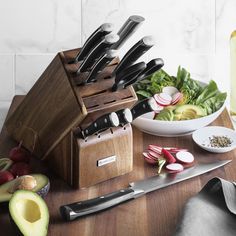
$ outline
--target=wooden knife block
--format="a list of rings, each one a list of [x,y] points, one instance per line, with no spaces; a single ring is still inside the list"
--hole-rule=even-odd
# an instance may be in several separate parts
[[[89,137],[87,141],[76,139],[73,134],[74,129],[79,128],[84,128],[103,114],[126,108],[131,108],[137,100],[137,96],[131,86],[125,89],[114,92],[110,91],[115,78],[111,78],[111,74],[118,62],[117,58],[112,61],[97,77],[97,82],[84,85],[78,85],[79,82],[88,75],[88,72],[77,75],[76,72],[81,64],[68,64],[78,53],[80,49],[76,49],[58,53],[50,64],[25,97],[22,102],[6,122],[6,127],[10,135],[18,142],[22,141],[24,147],[41,159],[47,161],[52,170],[61,176],[66,182],[75,187],[86,187],[99,182],[132,171],[132,130],[129,125],[125,128],[121,127],[103,132],[100,138],[93,136]],[[115,162],[100,167],[94,168],[94,162],[114,154],[117,158]],[[125,146],[123,139],[127,141]],[[126,152],[120,151],[126,149]]]

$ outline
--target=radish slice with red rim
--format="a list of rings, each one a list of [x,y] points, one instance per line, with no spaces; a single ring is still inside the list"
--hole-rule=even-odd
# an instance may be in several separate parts
[[[166,165],[166,169],[172,173],[177,173],[183,171],[184,168],[183,165],[182,165],[178,163],[174,163]]]
[[[148,163],[153,165],[157,165],[157,161],[150,159],[145,157],[144,160]]]
[[[161,157],[159,153],[158,155],[158,153],[151,150],[148,150],[149,155],[156,159],[157,160]]]
[[[190,152],[184,151],[179,151],[181,152],[177,152],[176,155],[176,159],[181,162],[185,164],[189,164],[193,162],[194,161],[194,157]]]
[[[179,92],[177,92],[177,93],[173,95],[172,100],[172,104],[174,105],[180,101],[181,98],[182,100],[183,94]]]
[[[162,106],[166,106],[170,105],[172,101],[172,97],[168,94],[164,93],[158,93],[160,94],[156,94],[155,93],[154,98],[158,104]]]
[[[167,94],[171,96],[172,96],[177,93],[179,92],[177,88],[172,86],[167,86],[163,88],[162,91],[162,92]]]
[[[149,144],[148,149],[155,152],[160,155],[162,154],[162,148],[154,145],[150,145]]]

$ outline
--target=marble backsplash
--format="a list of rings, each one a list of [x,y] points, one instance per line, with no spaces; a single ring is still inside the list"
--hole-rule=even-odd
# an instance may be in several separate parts
[[[143,36],[148,35],[154,35],[156,40],[156,46],[149,51],[142,59],[147,61],[156,57],[162,57],[165,62],[165,69],[172,74],[176,73],[179,64],[191,72],[192,77],[199,80],[206,81],[213,79],[218,83],[221,90],[230,92],[229,61],[229,40],[231,32],[236,28],[236,0],[167,0],[163,1],[159,0],[102,0],[98,1],[92,0],[44,0],[38,1],[24,0],[18,1],[14,0],[0,1],[0,113],[8,108],[10,102],[15,94],[25,94],[32,86],[58,51],[80,47],[89,35],[101,24],[105,22],[115,23],[115,32],[119,29],[129,15],[139,14],[145,17],[146,21],[122,48],[120,52],[121,57],[129,48]],[[0,115],[0,122],[4,119],[4,115]]]

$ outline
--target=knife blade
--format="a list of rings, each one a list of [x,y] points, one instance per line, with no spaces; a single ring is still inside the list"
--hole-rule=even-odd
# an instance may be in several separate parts
[[[81,64],[77,72],[75,73],[79,74],[78,73],[87,71],[88,69],[92,67],[96,60],[105,54],[106,50],[110,49],[110,48],[114,43],[118,41],[119,37],[118,35],[114,34],[109,34],[104,36],[100,43],[91,51],[90,52],[86,58]]]
[[[134,45],[130,48],[130,49],[124,56],[113,72],[113,76],[114,76],[118,74],[123,70],[126,68],[131,65],[146,52],[154,45],[154,38],[151,36],[145,36]]]
[[[118,56],[118,51],[113,49],[109,49],[104,56],[100,57],[98,61],[95,63],[90,72],[87,78],[86,79],[85,83],[89,83],[94,81],[96,80],[96,76],[98,73],[98,72],[103,70],[114,58]]]
[[[157,110],[158,108],[158,106],[154,98],[152,97],[150,98],[148,98],[141,101],[137,103],[132,107],[131,111],[133,116],[133,120],[134,120],[138,117],[146,113]]]
[[[73,61],[69,62],[69,64],[75,63],[84,59],[89,53],[99,42],[104,36],[110,33],[114,30],[114,25],[110,23],[104,23],[95,30],[86,41],[80,51],[77,55]]]
[[[155,58],[157,59],[154,59],[148,62],[147,65],[146,69],[141,72],[137,77],[127,83],[125,83],[124,88],[125,88],[130,85],[134,85],[133,84],[138,82],[146,78],[155,72],[159,70],[164,66],[164,62],[163,59],[159,58]]]
[[[140,181],[130,183],[128,188],[122,189],[118,191],[101,196],[96,198],[83,201],[61,206],[60,209],[61,216],[67,221],[71,221],[83,216],[95,213],[112,207],[129,200],[135,199],[144,195],[148,193],[183,181],[203,174],[225,165],[231,162],[231,160],[225,160],[223,161],[216,161],[209,163],[196,164],[195,166],[187,169],[175,175],[170,174],[166,173],[148,178]]]
[[[134,78],[142,72],[146,67],[146,63],[144,62],[139,62],[129,67],[122,71],[116,76],[115,81],[115,82],[112,87],[112,91],[116,91],[117,89],[122,88],[123,85]]]
[[[116,113],[114,112],[112,112],[104,115],[98,118],[91,124],[80,132],[77,132],[77,130],[74,131],[76,137],[85,139],[86,138],[91,135],[96,133],[102,130],[103,131],[109,128],[114,127],[116,127],[120,124],[119,119]]]
[[[116,111],[117,116],[118,114],[119,122],[121,123],[118,123],[122,126],[123,126],[128,123],[131,123],[133,119],[131,111],[129,108],[124,108],[126,109],[122,109],[118,111]]]
[[[118,34],[120,38],[112,47],[112,49],[119,49],[125,42],[126,41],[132,36],[137,29],[142,23],[145,19],[144,17],[136,15],[131,15],[127,20],[122,26],[118,32],[117,34]]]

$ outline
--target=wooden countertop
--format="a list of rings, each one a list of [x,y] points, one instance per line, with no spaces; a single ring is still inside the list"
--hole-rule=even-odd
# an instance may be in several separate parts
[[[170,236],[174,233],[186,201],[200,190],[207,181],[216,176],[224,178],[228,180],[236,181],[236,151],[232,151],[224,154],[215,154],[209,153],[201,149],[194,144],[190,135],[182,137],[172,138],[157,137],[143,133],[133,127],[134,147],[134,170],[130,173],[110,180],[89,188],[78,190],[74,190],[52,173],[41,163],[35,159],[32,160],[32,169],[36,172],[44,173],[49,176],[51,184],[51,188],[49,193],[45,199],[49,208],[50,216],[50,223],[48,233],[51,236],[63,235],[70,236],[78,235],[89,236],[93,235],[100,236],[128,236],[145,236],[153,235],[164,236]],[[61,205],[91,198],[117,190],[128,186],[128,183],[154,175],[157,169],[144,162],[142,155],[143,150],[146,149],[148,144],[158,144],[162,146],[175,146],[187,148],[193,153],[197,161],[201,161],[217,159],[232,159],[233,161],[226,166],[200,176],[156,191],[134,200],[127,202],[115,207],[94,215],[88,216],[72,222],[63,222],[58,210]],[[15,235],[8,216],[8,206],[0,206],[0,224],[1,232],[6,236]],[[3,127],[0,137],[0,154],[7,155],[10,149],[16,145],[7,134],[5,127]],[[221,116],[212,124],[232,128],[232,124],[229,117],[228,112],[224,110]],[[16,96],[10,109],[10,113],[14,110],[18,103],[22,100],[22,96]]]

